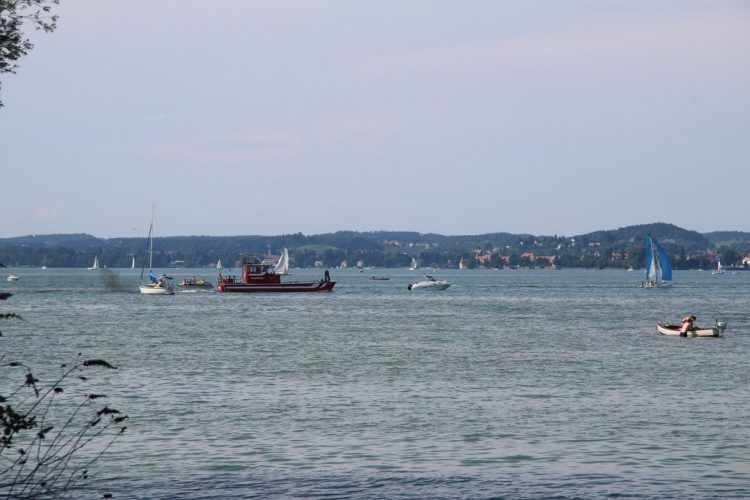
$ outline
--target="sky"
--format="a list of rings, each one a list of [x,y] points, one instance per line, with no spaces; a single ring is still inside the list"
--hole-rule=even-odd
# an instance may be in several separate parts
[[[750,230],[747,204],[750,181],[750,1],[708,0],[570,0],[566,1],[436,0],[323,1],[61,0],[58,28],[53,34],[31,33],[36,47],[21,60],[17,75],[2,75],[0,122],[0,237],[56,233],[87,233],[102,237],[145,236],[155,202],[159,235],[315,234],[340,230],[405,230],[451,234],[499,232],[570,235],[637,224],[667,222],[698,231]]]

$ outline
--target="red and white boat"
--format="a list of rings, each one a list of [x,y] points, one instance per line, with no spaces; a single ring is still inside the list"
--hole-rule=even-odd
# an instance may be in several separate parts
[[[694,329],[690,329],[686,332],[688,337],[719,337],[723,336],[724,331],[726,328],[726,323],[722,321],[717,321],[716,325],[712,327],[695,327]],[[664,335],[673,335],[680,336],[681,325],[657,323],[657,330]]]
[[[334,288],[335,282],[331,281],[329,272],[325,270],[324,279],[310,282],[281,282],[281,275],[274,271],[275,264],[263,263],[254,258],[243,262],[243,269],[241,282],[234,276],[227,276],[219,275],[219,283],[217,287],[217,292],[239,292],[243,293],[262,292],[329,292]]]

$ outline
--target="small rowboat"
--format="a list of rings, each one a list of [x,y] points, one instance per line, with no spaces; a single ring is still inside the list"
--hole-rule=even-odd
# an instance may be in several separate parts
[[[696,327],[687,331],[687,337],[722,337],[727,325],[722,321],[717,321],[716,325],[712,327]],[[657,330],[664,335],[679,336],[680,334],[681,326],[672,324],[657,323]]]

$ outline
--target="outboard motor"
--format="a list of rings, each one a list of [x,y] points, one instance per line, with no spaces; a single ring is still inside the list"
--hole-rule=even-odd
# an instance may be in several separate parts
[[[725,321],[722,321],[716,320],[716,327],[720,335],[723,334],[723,333],[727,327],[727,325]]]
[[[412,290],[412,284],[409,284],[407,287],[408,290]]]

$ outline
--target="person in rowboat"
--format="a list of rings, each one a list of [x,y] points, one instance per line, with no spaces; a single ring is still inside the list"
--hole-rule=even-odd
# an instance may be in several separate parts
[[[680,337],[687,337],[687,332],[694,329],[694,323],[697,318],[693,315],[688,315],[681,320]]]

